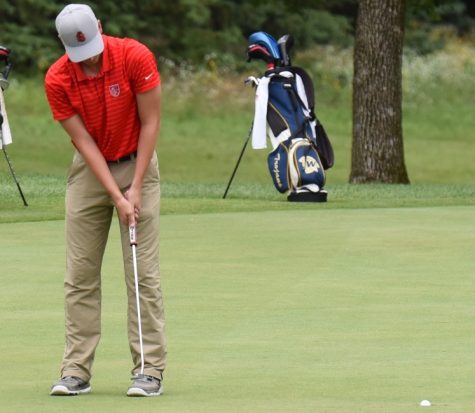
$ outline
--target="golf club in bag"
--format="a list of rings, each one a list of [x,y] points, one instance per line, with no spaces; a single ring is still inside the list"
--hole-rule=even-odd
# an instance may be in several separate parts
[[[0,73],[0,147],[3,152],[11,174],[21,196],[24,206],[28,206],[27,202],[20,185],[5,147],[7,144],[11,143],[10,131],[4,101],[3,92],[9,87],[8,78],[12,65],[9,60],[10,50],[4,46],[0,46],[0,63],[4,63],[5,65],[4,69]]]
[[[256,80],[256,102],[254,119],[252,127],[252,148],[257,149],[267,148],[267,135],[273,148],[268,157],[268,168],[274,184],[279,192],[288,194],[287,199],[294,202],[326,202],[328,193],[324,190],[325,180],[325,170],[333,167],[334,157],[332,146],[322,125],[315,115],[315,98],[312,80],[305,70],[291,65],[290,51],[294,43],[293,36],[286,34],[277,41],[269,34],[262,32],[256,32],[249,37],[249,45],[247,49],[248,61],[256,59],[265,61],[267,69],[262,77]],[[234,176],[247,144],[246,141],[227,188],[225,195]]]
[[[134,277],[136,304],[138,326],[139,338],[140,353],[141,361],[140,376],[143,377],[144,373],[144,356],[143,343],[142,326],[140,304],[139,282],[138,277],[137,254],[136,250],[137,248],[136,225],[129,225],[129,235],[130,245],[132,249],[132,256]]]

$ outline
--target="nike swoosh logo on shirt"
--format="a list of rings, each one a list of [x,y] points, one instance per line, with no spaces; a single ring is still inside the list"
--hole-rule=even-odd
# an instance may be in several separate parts
[[[147,80],[150,79],[152,77],[153,73],[150,74],[143,79]]]

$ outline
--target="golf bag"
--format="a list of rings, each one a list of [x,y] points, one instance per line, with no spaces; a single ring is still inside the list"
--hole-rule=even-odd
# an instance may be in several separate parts
[[[12,140],[11,132],[6,112],[3,91],[7,89],[9,84],[8,77],[12,67],[12,64],[9,59],[10,53],[10,49],[0,45],[0,64],[6,64],[0,74],[0,148],[3,152],[12,176],[20,193],[24,206],[28,206],[28,205],[14,170],[5,146],[11,144]]]
[[[248,59],[260,59],[265,61],[268,69],[260,79],[255,79],[256,91],[255,113],[252,134],[252,145],[254,149],[267,148],[267,136],[272,144],[273,149],[268,156],[268,166],[275,188],[282,193],[288,192],[288,201],[302,201],[325,202],[327,198],[327,192],[323,189],[325,184],[325,170],[331,168],[334,162],[333,149],[324,128],[315,115],[315,100],[312,80],[305,70],[291,65],[289,53],[292,38],[288,35],[282,37],[278,43],[267,33],[259,32],[249,36]]]

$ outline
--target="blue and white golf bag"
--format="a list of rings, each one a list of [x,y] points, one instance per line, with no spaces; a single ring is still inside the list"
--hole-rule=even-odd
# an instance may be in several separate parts
[[[328,194],[324,189],[325,181],[325,170],[333,166],[334,159],[332,147],[323,127],[316,117],[314,110],[315,105],[313,84],[310,77],[303,69],[289,65],[277,67],[282,61],[275,51],[280,49],[272,44],[273,39],[270,35],[264,36],[259,32],[250,37],[249,41],[259,39],[258,43],[252,43],[248,49],[249,58],[258,58],[266,61],[268,69],[260,79],[256,79],[257,86],[256,90],[255,113],[252,134],[252,148],[257,149],[267,148],[267,136],[271,142],[273,149],[268,156],[268,167],[275,186],[280,193],[288,193],[288,201],[302,201],[325,202]],[[269,50],[268,57],[265,50]]]

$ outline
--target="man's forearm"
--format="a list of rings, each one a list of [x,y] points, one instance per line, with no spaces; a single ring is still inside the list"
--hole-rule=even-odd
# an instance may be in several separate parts
[[[138,144],[138,153],[136,167],[132,184],[133,188],[140,191],[145,173],[155,150],[160,126],[160,103],[161,91],[159,85],[157,87],[147,92],[137,95],[137,100],[139,115],[141,123],[141,129]]]
[[[96,144],[85,128],[79,115],[74,116],[60,123],[70,136],[75,146],[81,154],[88,165],[98,180],[110,195],[114,203],[116,204],[121,201],[124,197],[113,177],[110,171],[106,161]]]
[[[123,195],[112,175],[105,159],[94,142],[91,137],[91,142],[83,142],[79,145],[73,140],[78,149],[88,165],[96,177],[110,195],[115,204],[122,200]]]
[[[147,169],[156,147],[157,137],[157,128],[152,125],[148,126],[143,126],[140,134],[137,153],[138,153],[137,158],[135,171],[132,183],[132,185],[138,189],[140,189],[142,185],[143,179]]]

